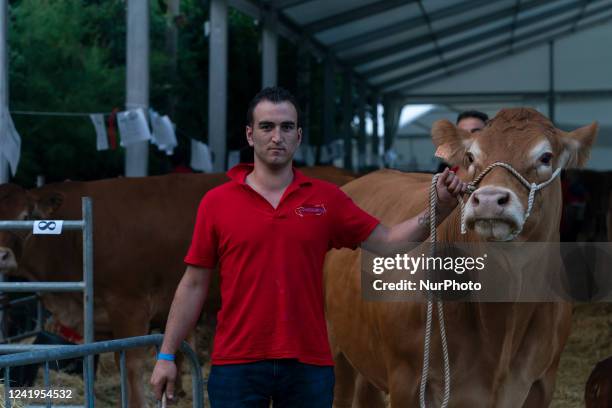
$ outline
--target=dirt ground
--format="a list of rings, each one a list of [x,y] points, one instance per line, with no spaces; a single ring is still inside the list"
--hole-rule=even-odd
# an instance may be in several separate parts
[[[561,360],[554,400],[551,406],[555,408],[582,408],[584,404],[584,385],[592,369],[597,362],[612,355],[612,304],[581,304],[574,307],[572,332]],[[118,372],[112,353],[101,356],[95,388],[97,408],[114,408],[120,405],[120,388]],[[75,391],[75,398],[66,404],[83,404],[83,386],[81,378],[61,373],[51,372],[51,384],[57,388],[69,388]],[[142,375],[145,385],[145,390],[149,406],[155,406],[152,391],[147,383],[154,363],[154,350],[151,349]],[[187,394],[171,406],[178,408],[191,408],[191,379],[189,374],[184,374],[183,381]],[[198,335],[199,344],[210,344],[211,332],[200,328]],[[200,361],[208,361],[207,351],[199,350]],[[2,390],[0,388],[0,408],[5,407]],[[42,370],[39,370],[38,385],[43,384]],[[210,367],[205,367],[205,375]],[[13,406],[22,407],[21,403]]]

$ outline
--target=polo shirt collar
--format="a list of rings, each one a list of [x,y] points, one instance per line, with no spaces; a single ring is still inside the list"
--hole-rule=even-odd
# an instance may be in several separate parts
[[[254,163],[240,163],[226,172],[227,176],[232,180],[240,184],[246,185],[246,176],[254,170]],[[295,167],[292,167],[294,175],[293,181],[290,186],[302,186],[311,184],[311,180]]]

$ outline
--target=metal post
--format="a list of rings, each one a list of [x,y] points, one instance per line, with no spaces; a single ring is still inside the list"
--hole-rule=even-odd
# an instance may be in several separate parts
[[[310,148],[311,143],[310,138],[310,94],[311,72],[311,55],[303,44],[303,42],[301,42],[298,49],[297,82],[298,86],[296,95],[301,111],[302,140],[301,144],[305,155],[305,160],[308,165],[312,165],[307,154]]]
[[[366,163],[365,161],[366,149],[366,134],[365,117],[366,91],[365,84],[361,82],[358,87],[358,111],[359,119],[358,144],[358,169],[361,170],[365,167]]]
[[[149,104],[149,0],[128,0],[127,5],[127,36],[126,59],[126,110],[142,108],[147,112]],[[146,176],[148,172],[148,141],[142,141],[126,146],[125,153],[125,176],[130,177]]]
[[[0,138],[8,137],[8,119],[4,113],[8,114],[9,104],[9,84],[8,44],[8,0],[0,0]],[[9,165],[5,157],[0,152],[0,183],[6,183],[10,180]],[[0,327],[3,327],[0,331],[0,340],[4,341],[4,311],[0,311]],[[5,278],[4,274],[0,274],[0,282],[4,282]]]
[[[325,64],[324,71],[324,90],[323,113],[323,145],[326,145],[330,143],[334,140],[335,132],[335,103],[334,99],[335,93],[334,74],[335,76],[332,56],[328,55],[324,63]]]
[[[277,12],[273,10],[264,9],[262,17],[263,23],[262,38],[262,88],[277,85],[277,61],[278,47],[277,24]]]
[[[226,143],[227,97],[228,43],[227,0],[210,0],[210,11],[209,64],[209,81],[208,134],[209,145],[213,155],[213,169],[217,172],[225,171],[226,164]]]
[[[555,120],[555,94],[554,87],[555,89],[554,80],[555,71],[554,68],[555,67],[554,60],[554,41],[549,41],[549,84],[548,107],[548,112],[550,121],[554,124]]]
[[[344,152],[344,167],[352,171],[354,170],[353,163],[353,147],[352,143],[353,137],[352,125],[353,115],[353,103],[352,80],[350,71],[346,71],[343,80],[343,95],[342,97],[343,113]]]
[[[8,113],[9,101],[9,83],[8,41],[8,0],[0,0],[0,137],[8,137],[8,124],[5,120],[4,113]],[[8,182],[10,178],[8,161],[0,154],[0,183],[4,183]],[[3,281],[3,275],[0,275]]]
[[[378,130],[379,124],[378,112],[379,96],[375,94],[372,97],[372,106],[371,108],[373,124],[372,140],[371,151],[372,159],[372,164],[378,167],[382,167],[382,158],[380,153],[380,149],[381,143],[379,134]]]
[[[82,198],[82,215],[84,223],[82,232],[83,252],[83,280],[85,285],[83,298],[84,308],[84,343],[93,343],[94,339],[94,307],[93,303],[94,299],[93,287],[94,283],[93,278],[93,224],[92,201],[89,197]],[[85,357],[84,366],[88,369],[84,371],[85,389],[85,396],[88,403],[88,407],[93,407],[94,399],[94,361],[92,355]]]

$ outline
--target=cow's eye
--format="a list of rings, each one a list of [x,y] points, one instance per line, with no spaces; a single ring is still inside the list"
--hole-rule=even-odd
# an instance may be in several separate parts
[[[551,164],[553,156],[553,154],[549,152],[545,152],[547,153],[544,153],[540,156],[539,161],[542,164],[548,166]]]
[[[472,153],[471,152],[467,152],[466,155],[467,162],[470,164],[474,162],[474,157]]]

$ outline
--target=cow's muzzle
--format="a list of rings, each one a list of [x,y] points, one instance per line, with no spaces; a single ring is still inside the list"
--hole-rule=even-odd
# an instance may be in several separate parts
[[[17,268],[17,263],[16,258],[14,252],[10,248],[4,247],[0,247],[0,273],[7,273],[14,272]]]
[[[513,191],[503,187],[497,186],[486,186],[476,190],[470,197],[465,208],[465,221],[468,228],[476,231],[483,239],[491,241],[505,241],[512,240],[520,230],[524,222],[524,209],[519,199]]]

